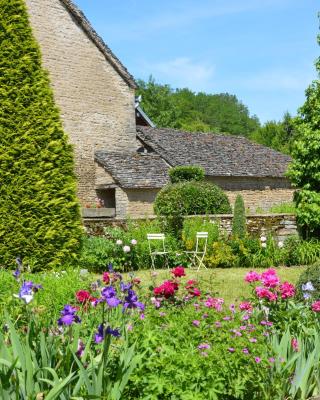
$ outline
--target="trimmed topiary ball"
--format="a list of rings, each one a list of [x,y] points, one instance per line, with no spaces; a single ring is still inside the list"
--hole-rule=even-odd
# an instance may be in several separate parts
[[[193,181],[189,182],[183,182],[175,184],[170,184],[164,187],[158,194],[155,201],[154,208],[156,214],[164,216],[187,215],[221,214],[231,213],[231,207],[228,198],[221,188],[209,182],[198,182]]]
[[[300,276],[297,285],[297,294],[301,297],[307,298],[311,298],[312,300],[316,300],[320,299],[320,262],[316,262],[315,264],[307,268]]]

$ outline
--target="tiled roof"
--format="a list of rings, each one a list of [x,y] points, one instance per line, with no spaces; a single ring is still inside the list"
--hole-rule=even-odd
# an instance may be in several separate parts
[[[162,188],[169,180],[168,171],[169,167],[165,161],[160,156],[156,154],[124,153],[104,151],[95,151],[95,160],[106,169],[120,186],[124,188]]]
[[[131,88],[137,88],[137,84],[132,76],[103,40],[96,32],[88,20],[80,9],[70,0],[60,0],[60,1],[70,13],[73,17],[78,23],[89,38],[92,41],[105,57],[107,60],[127,83]]]
[[[185,165],[197,165],[203,167],[207,176],[269,177],[283,177],[292,158],[288,156],[264,146],[254,143],[243,137],[239,136],[208,133],[194,133],[184,132],[172,129],[151,128],[142,126],[144,127],[137,127],[137,136],[144,143],[150,147],[172,166]]]

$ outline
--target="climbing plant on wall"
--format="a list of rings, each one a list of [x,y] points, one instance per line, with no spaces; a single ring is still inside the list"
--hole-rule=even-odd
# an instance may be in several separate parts
[[[40,49],[32,33],[24,0],[0,0],[0,265],[8,265],[19,255],[27,262],[37,268],[56,265],[75,259],[79,248],[79,240],[81,233],[80,213],[76,195],[76,180],[74,174],[73,150],[62,127],[58,110],[55,104],[47,72],[42,68]]]

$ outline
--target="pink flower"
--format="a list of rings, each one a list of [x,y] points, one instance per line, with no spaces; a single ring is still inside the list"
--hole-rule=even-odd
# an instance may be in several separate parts
[[[245,349],[242,349],[242,353],[247,354],[249,354],[249,350],[247,348],[243,348]]]
[[[110,276],[108,272],[104,272],[102,276],[102,279],[105,284],[111,283],[110,282]]]
[[[207,343],[202,343],[198,345],[198,348],[199,350],[204,349],[210,349],[210,345]]]
[[[189,294],[194,297],[199,297],[201,294],[200,290],[196,288],[193,288],[189,290]]]
[[[239,309],[242,311],[252,311],[253,308],[250,302],[246,301],[245,301],[241,303],[240,302]]]
[[[273,357],[271,357],[267,360],[271,363],[274,363],[275,362],[275,358]]]
[[[291,342],[291,346],[294,351],[297,352],[299,351],[298,340],[296,338],[292,338]]]
[[[249,271],[251,272],[247,273],[244,279],[246,282],[250,283],[254,282],[259,281],[261,277],[260,276],[257,272],[253,271]]]
[[[311,307],[312,311],[316,312],[320,312],[320,300],[316,301],[311,305]]]
[[[194,326],[199,327],[200,325],[200,321],[198,320],[193,320],[192,323]]]
[[[228,348],[228,350],[230,353],[234,353],[235,351],[236,350],[232,347]]]
[[[176,277],[181,277],[186,275],[185,272],[184,268],[181,266],[179,266],[171,270],[171,273]]]
[[[294,296],[295,294],[295,289],[294,285],[291,284],[287,282],[284,282],[284,283],[280,285],[281,298],[284,299],[290,298]]]
[[[278,284],[279,286],[280,281],[279,277],[277,275],[275,270],[273,269],[268,269],[261,274],[261,280],[264,286],[268,288],[275,288]]]
[[[256,343],[257,341],[257,339],[255,338],[251,338],[248,340],[252,343]]]
[[[259,298],[265,298],[269,300],[269,301],[273,301],[277,300],[277,295],[269,290],[265,288],[261,287],[256,287],[255,289],[256,293]]]
[[[218,311],[222,311],[222,306],[224,303],[224,299],[220,298],[215,298],[209,297],[204,303],[206,307],[210,308],[214,308]]]
[[[259,363],[263,360],[259,357],[255,357],[255,362],[257,363]]]

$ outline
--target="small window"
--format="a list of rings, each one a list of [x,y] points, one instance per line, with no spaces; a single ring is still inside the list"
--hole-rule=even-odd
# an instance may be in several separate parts
[[[101,203],[104,208],[115,208],[115,189],[113,188],[111,189],[96,190],[97,196],[97,197],[101,202]]]

